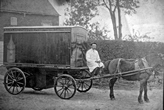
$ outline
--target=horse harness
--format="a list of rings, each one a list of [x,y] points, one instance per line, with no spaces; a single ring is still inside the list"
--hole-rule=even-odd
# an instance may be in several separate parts
[[[145,68],[146,68],[150,67],[145,57],[143,57],[142,60],[143,63]],[[149,72],[146,73],[151,73],[151,71],[153,75],[155,75],[155,71],[153,67],[151,70],[145,70]]]
[[[122,73],[120,69],[120,64],[121,58],[119,58],[117,64],[117,68],[115,72],[115,75],[117,73],[120,75],[118,77],[120,78],[122,75]],[[146,68],[150,67],[145,57],[141,58],[141,60],[143,64],[144,68]],[[142,69],[142,67],[140,67],[139,62],[139,61],[137,58],[134,62],[135,69],[137,70],[138,69]],[[145,72],[150,73],[151,73],[150,70],[145,70]],[[153,71],[152,69],[152,74],[155,75],[154,69]],[[127,75],[125,76],[130,76],[131,74]]]

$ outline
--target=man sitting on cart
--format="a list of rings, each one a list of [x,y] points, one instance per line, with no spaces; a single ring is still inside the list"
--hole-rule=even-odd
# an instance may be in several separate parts
[[[104,67],[104,65],[101,61],[98,51],[96,50],[97,44],[95,43],[91,43],[91,49],[89,49],[86,53],[86,55],[87,65],[92,76],[95,75],[99,74],[97,72],[98,68],[103,67]]]

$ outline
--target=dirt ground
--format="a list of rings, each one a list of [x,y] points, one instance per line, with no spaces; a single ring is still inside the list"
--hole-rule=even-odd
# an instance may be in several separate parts
[[[30,88],[25,88],[25,89],[21,94],[17,95],[12,95],[8,93],[5,89],[3,85],[3,81],[4,71],[3,69],[0,69],[0,110],[163,110],[163,84],[162,86],[157,88],[155,87],[148,91],[148,94],[150,101],[149,103],[139,104],[137,100],[138,94],[139,93],[138,89],[137,84],[122,84],[118,81],[114,89],[116,100],[112,101],[109,98],[109,91],[108,87],[102,87],[96,86],[92,87],[89,91],[85,93],[81,93],[77,92],[73,98],[69,100],[63,100],[58,97],[55,93],[53,88],[47,89],[40,91],[35,91]],[[135,87],[132,86],[134,85]]]

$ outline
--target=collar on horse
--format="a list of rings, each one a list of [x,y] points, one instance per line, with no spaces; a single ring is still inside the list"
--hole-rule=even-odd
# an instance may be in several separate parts
[[[141,60],[144,66],[144,68],[150,68],[150,66],[148,62],[144,56],[142,59],[141,57]],[[145,70],[147,73],[151,73],[152,71],[153,76],[155,74],[154,69],[155,68],[151,67],[153,69],[149,70],[151,69]],[[140,67],[140,69],[141,69],[141,68]]]

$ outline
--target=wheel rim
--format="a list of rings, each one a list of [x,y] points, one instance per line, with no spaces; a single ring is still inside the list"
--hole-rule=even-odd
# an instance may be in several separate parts
[[[91,76],[88,71],[84,70],[86,71],[80,71],[80,75],[81,75],[79,79],[77,81],[77,90],[80,92],[87,92],[89,89],[90,91],[90,89],[92,86],[92,80],[82,80],[85,79],[92,77]]]
[[[76,92],[76,86],[75,81],[71,76],[65,75],[63,76],[61,76],[57,78],[55,84],[54,88],[57,95],[62,99],[69,99],[73,97]]]
[[[26,79],[24,74],[20,69],[16,68],[11,68],[13,69],[9,69],[5,75],[4,80],[4,85],[6,90],[11,94],[16,95],[22,92],[24,89],[26,85]]]

